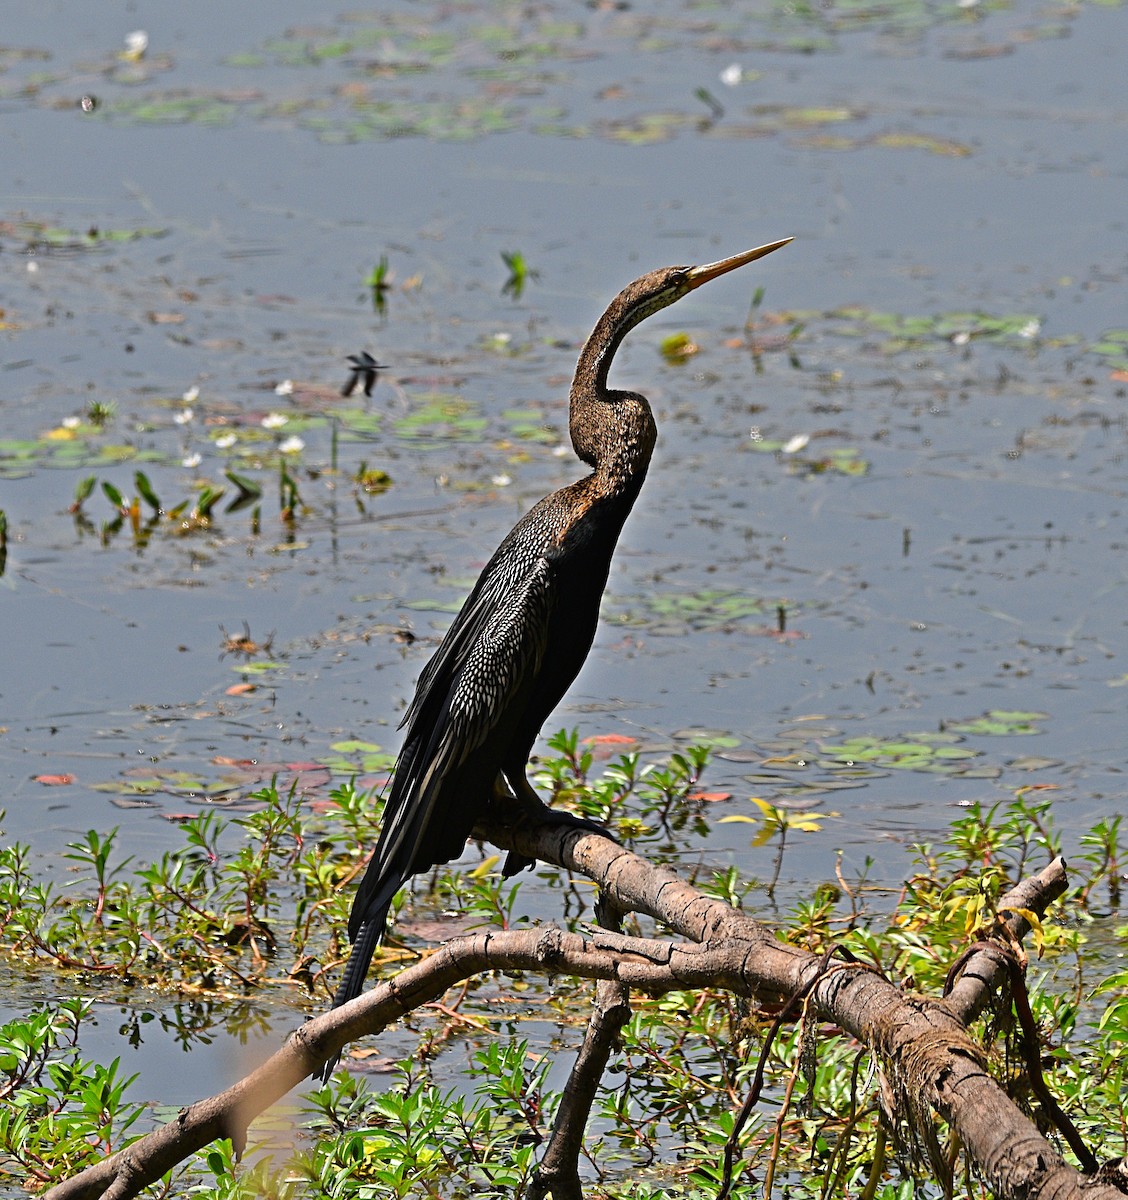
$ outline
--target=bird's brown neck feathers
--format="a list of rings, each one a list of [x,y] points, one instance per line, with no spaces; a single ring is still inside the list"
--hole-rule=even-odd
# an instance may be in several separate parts
[[[579,458],[594,468],[590,484],[600,495],[609,496],[637,490],[646,474],[658,434],[650,407],[642,395],[607,388],[607,377],[614,355],[626,333],[663,303],[651,308],[639,299],[645,277],[621,292],[604,313],[580,353],[571,389],[569,426],[573,446]]]

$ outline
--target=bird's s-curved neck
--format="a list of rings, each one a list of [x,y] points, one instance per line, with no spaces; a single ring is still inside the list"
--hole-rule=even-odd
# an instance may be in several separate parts
[[[637,493],[650,462],[657,434],[651,410],[645,398],[635,393],[608,389],[607,381],[613,358],[627,333],[664,303],[631,302],[628,290],[618,296],[600,318],[579,355],[570,395],[570,433],[577,456],[595,468],[591,484],[602,494]]]
[[[616,298],[604,313],[589,336],[578,358],[572,392],[581,381],[594,393],[606,393],[609,372],[614,356],[626,335],[641,322],[670,303],[667,296],[655,296],[648,302],[629,301],[629,287]]]

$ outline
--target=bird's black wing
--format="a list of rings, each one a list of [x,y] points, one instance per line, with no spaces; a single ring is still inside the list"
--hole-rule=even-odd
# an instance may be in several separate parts
[[[423,674],[405,720],[406,735],[385,810],[380,837],[367,872],[356,895],[349,926],[351,938],[367,920],[386,911],[395,893],[412,874],[458,856],[489,795],[462,795],[447,786],[478,750],[513,724],[540,671],[546,648],[551,602],[551,569],[548,560],[539,554],[526,561],[518,579],[512,570],[490,576],[488,568]]]

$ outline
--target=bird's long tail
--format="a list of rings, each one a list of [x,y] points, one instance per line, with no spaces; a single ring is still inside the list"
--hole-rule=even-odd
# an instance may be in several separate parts
[[[332,1004],[333,1010],[340,1007],[361,993],[374,952],[385,931],[388,904],[363,921],[358,931],[341,980],[334,996]],[[340,1057],[340,1052],[326,1062],[323,1068],[312,1077],[328,1084]]]

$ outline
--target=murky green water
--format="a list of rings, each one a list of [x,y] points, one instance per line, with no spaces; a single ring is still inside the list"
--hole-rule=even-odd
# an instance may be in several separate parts
[[[49,871],[55,851],[83,829],[121,824],[128,848],[148,855],[169,842],[168,815],[239,799],[276,769],[327,787],[326,765],[368,767],[350,741],[397,747],[395,724],[435,640],[500,537],[535,498],[578,475],[566,443],[565,393],[578,346],[609,298],[632,277],[663,262],[701,262],[794,233],[787,250],[688,299],[631,335],[617,377],[652,398],[662,435],[651,477],[623,538],[592,659],[554,721],[664,749],[695,728],[732,739],[708,780],[742,813],[751,794],[837,814],[789,850],[785,876],[820,880],[871,855],[896,879],[903,845],[945,827],[956,804],[1049,784],[1067,840],[1097,817],[1125,810],[1128,378],[1122,5],[1013,4],[540,6],[395,4],[346,16],[289,3],[263,11],[62,2],[11,6],[0,47],[0,507],[8,516],[8,554],[0,585],[0,784],[9,836],[31,842]],[[132,498],[139,469],[167,508],[224,485],[208,530],[112,523],[103,481]],[[747,849],[747,826],[725,825],[692,854],[766,874],[772,851]],[[385,364],[372,397],[339,394],[361,350]],[[285,462],[304,506],[291,524],[279,515],[279,464]],[[260,504],[232,512],[230,471],[263,488]],[[514,250],[535,272],[518,299],[502,293]],[[685,331],[700,351],[679,365],[661,355],[662,339]],[[248,662],[223,646],[245,623],[262,649]],[[387,472],[393,486],[371,495],[351,481],[362,466]],[[391,274],[381,313],[365,281],[383,257]],[[145,29],[149,47],[132,63],[118,53],[131,30]],[[87,477],[98,482],[77,516],[67,510]]]

